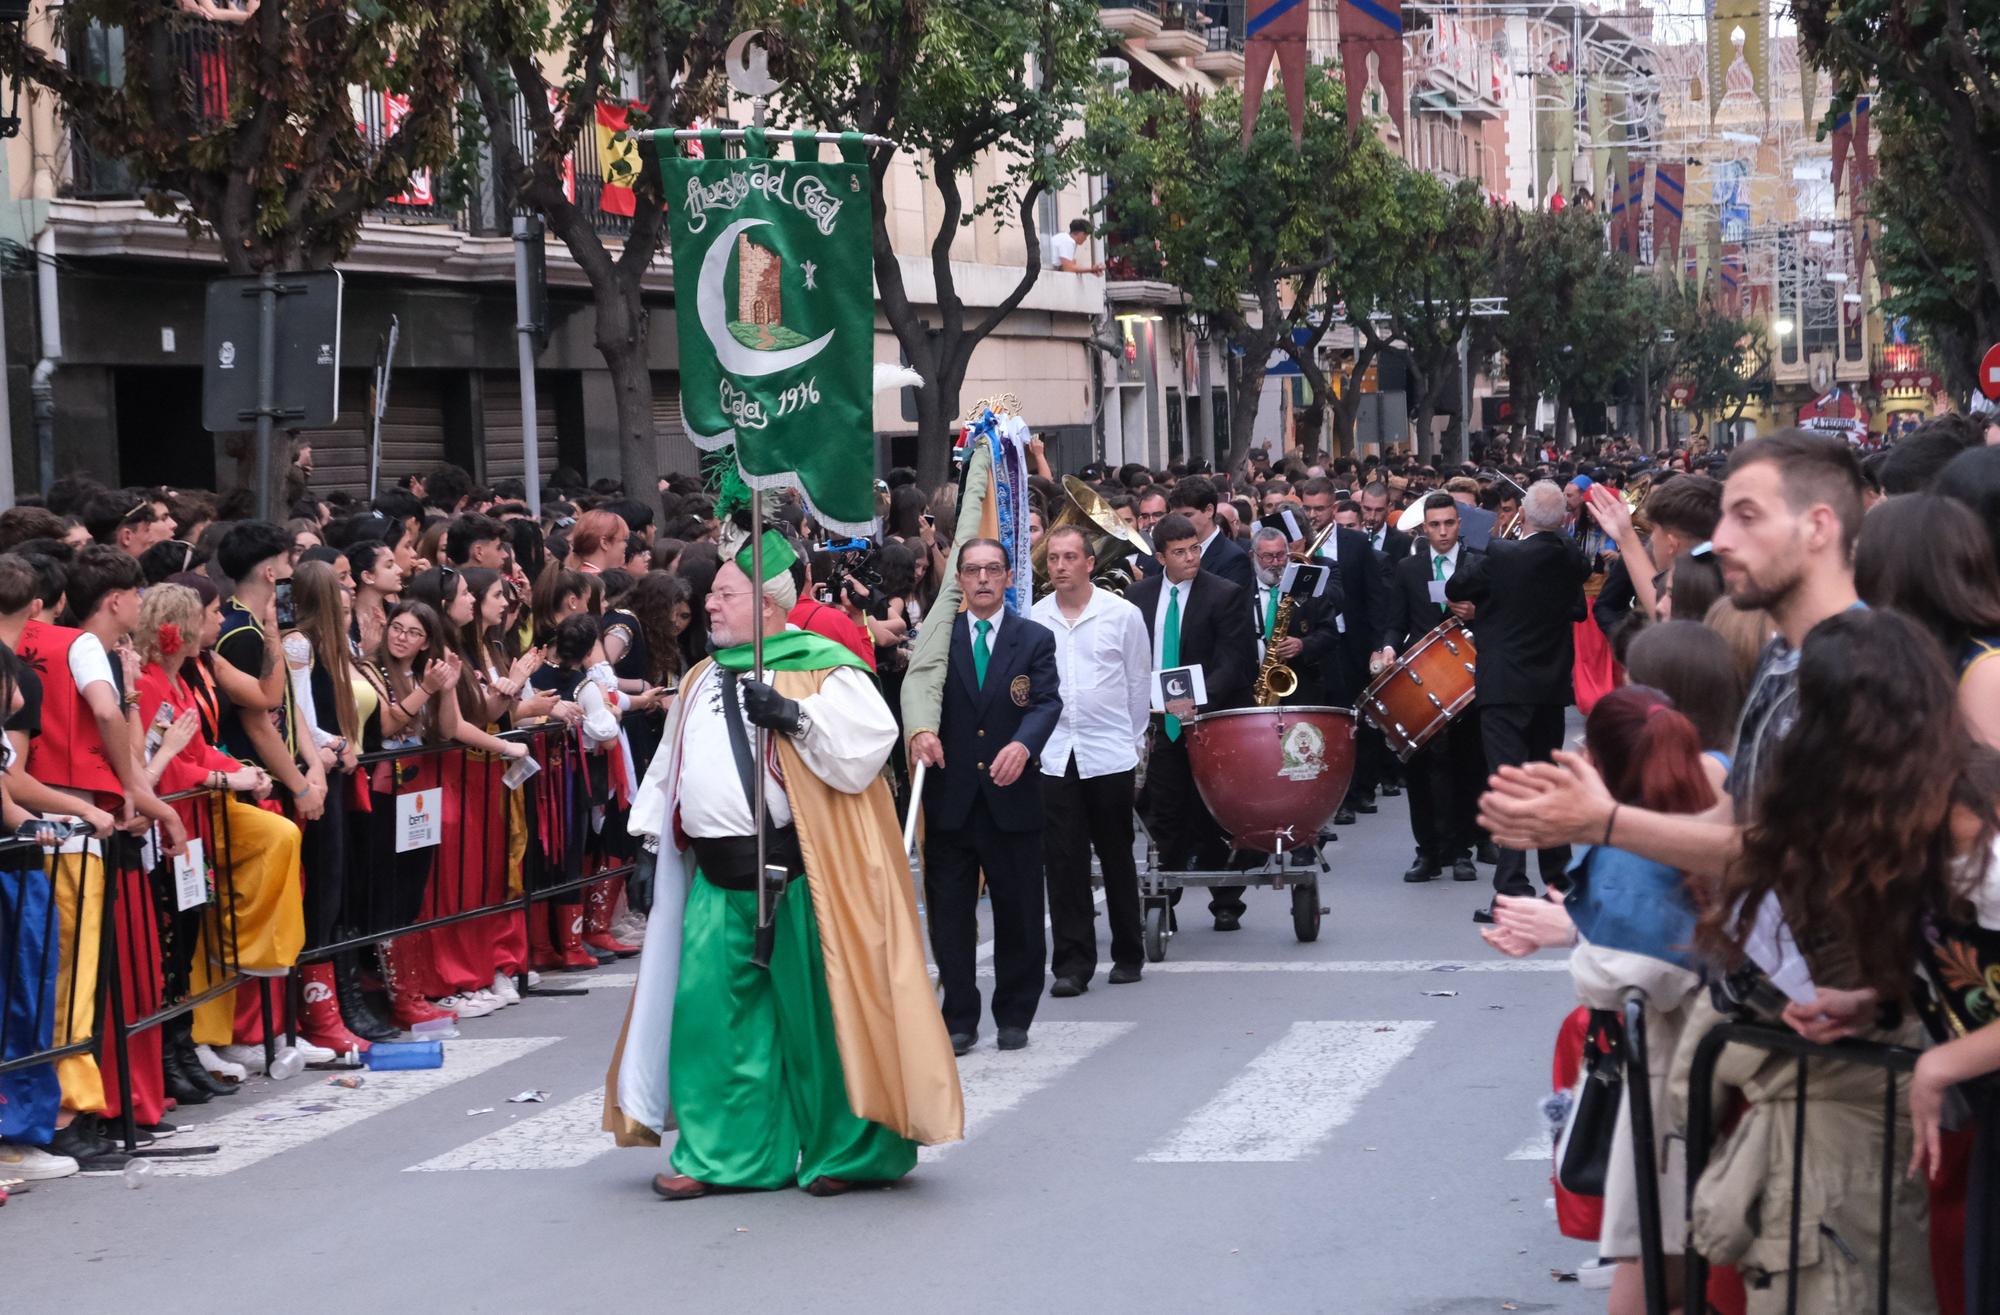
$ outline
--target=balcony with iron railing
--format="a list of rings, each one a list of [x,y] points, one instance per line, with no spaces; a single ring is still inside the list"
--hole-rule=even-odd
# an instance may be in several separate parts
[[[234,30],[193,21],[171,27],[167,40],[173,66],[179,70],[179,112],[194,130],[223,124],[228,113],[234,49]],[[402,192],[381,202],[370,214],[371,222],[446,226],[461,232],[492,234],[508,231],[507,216],[492,184],[490,161],[481,159],[468,198],[448,198],[445,180],[432,170],[417,171]],[[94,146],[86,129],[73,122],[66,129],[69,147],[69,176],[61,194],[70,199],[88,201],[130,201],[147,190],[126,164]],[[631,218],[603,209],[605,183],[594,129],[585,129],[565,168],[565,192],[591,216],[598,232],[620,239],[630,232]],[[112,83],[121,77],[127,56],[124,32],[115,28],[91,27],[72,45],[68,55],[77,71]],[[357,88],[351,97],[357,114],[356,128],[370,151],[381,151],[394,134],[407,104],[401,97]],[[526,154],[532,145],[518,98],[513,116],[513,140]]]

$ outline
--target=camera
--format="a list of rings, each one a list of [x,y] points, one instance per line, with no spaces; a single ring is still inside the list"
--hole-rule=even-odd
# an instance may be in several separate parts
[[[856,537],[813,545],[815,553],[826,553],[832,561],[825,581],[830,601],[851,603],[879,620],[886,615],[888,600],[882,593],[882,579],[879,567],[879,549],[868,539]],[[857,582],[866,592],[854,588]]]

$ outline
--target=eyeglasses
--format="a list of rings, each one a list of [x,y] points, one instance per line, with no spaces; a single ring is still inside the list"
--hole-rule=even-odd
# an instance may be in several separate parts
[[[387,634],[401,638],[421,640],[428,638],[424,627],[391,624],[386,629]]]
[[[961,564],[958,571],[962,575],[978,578],[989,576],[999,577],[1006,574],[1009,568],[1002,564]]]
[[[709,596],[729,600],[750,597],[752,591],[746,590],[728,590],[712,589]]]

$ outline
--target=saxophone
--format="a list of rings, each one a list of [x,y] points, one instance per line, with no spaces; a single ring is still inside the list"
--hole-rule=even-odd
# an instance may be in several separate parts
[[[1280,598],[1271,629],[1271,638],[1253,688],[1253,700],[1256,706],[1269,707],[1292,695],[1298,689],[1297,673],[1278,658],[1278,643],[1288,632],[1293,604],[1293,597],[1288,591]]]

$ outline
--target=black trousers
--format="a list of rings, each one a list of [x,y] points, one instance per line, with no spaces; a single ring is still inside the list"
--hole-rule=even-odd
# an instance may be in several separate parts
[[[1436,735],[1404,765],[1410,801],[1412,831],[1418,853],[1442,865],[1469,856],[1481,837],[1476,821],[1478,800],[1488,776],[1478,715],[1463,715]]]
[[[1055,977],[1075,977],[1087,983],[1097,968],[1097,948],[1090,866],[1092,848],[1101,862],[1113,965],[1137,968],[1143,961],[1140,902],[1134,853],[1134,771],[1082,779],[1073,755],[1062,777],[1041,777],[1045,824],[1043,843],[1051,940],[1051,971]]]
[[[925,894],[932,947],[943,992],[942,1013],[950,1033],[976,1033],[981,1012],[981,997],[976,978],[977,909],[982,868],[992,909],[996,981],[991,1008],[996,1027],[1029,1027],[1043,990],[1046,961],[1043,921],[1042,831],[1003,831],[995,823],[983,799],[976,800],[964,828],[928,830],[924,846]]]
[[[1186,740],[1169,740],[1162,727],[1156,727],[1148,759],[1145,807],[1148,828],[1157,844],[1160,865],[1164,871],[1219,870],[1229,862],[1230,844],[1199,794],[1193,778]],[[1211,886],[1209,907],[1212,914],[1240,917],[1245,910],[1242,886]]]
[[[1489,773],[1502,766],[1547,760],[1562,744],[1566,709],[1560,705],[1494,704],[1479,706],[1480,731]],[[1526,854],[1521,851],[1501,848],[1493,882],[1498,894],[1531,895],[1534,889],[1526,874]],[[1566,845],[1539,851],[1540,874],[1545,885],[1560,884],[1570,859],[1570,848]]]

